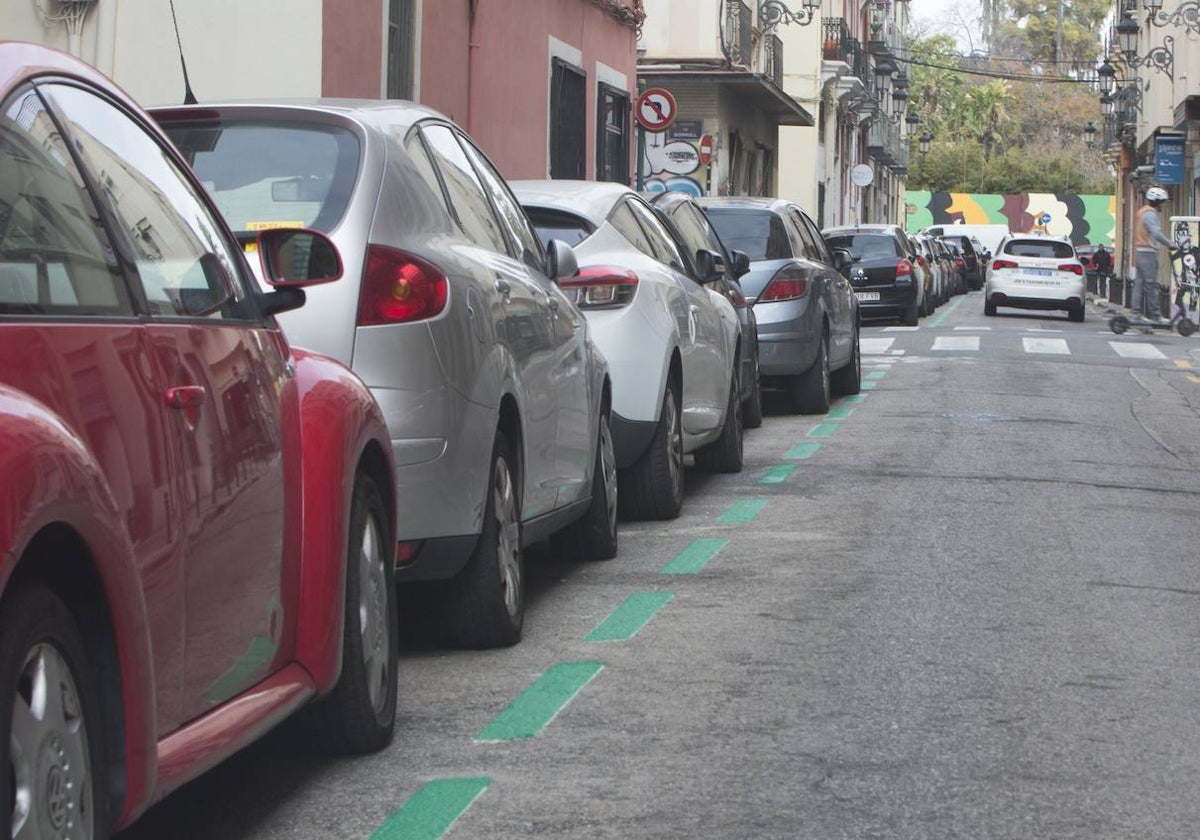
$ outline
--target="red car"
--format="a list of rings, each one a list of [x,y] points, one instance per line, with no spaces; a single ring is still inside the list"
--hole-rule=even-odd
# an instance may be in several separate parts
[[[360,380],[338,363],[290,347],[272,316],[304,303],[303,286],[338,279],[342,263],[330,239],[308,230],[265,230],[256,242],[264,273],[276,288],[261,292],[241,249],[189,169],[150,119],[109,80],[73,58],[35,45],[0,41],[0,534],[0,832],[3,836],[101,838],[126,825],[156,801],[292,716],[326,748],[353,753],[381,748],[391,740],[396,707],[397,619],[393,582],[395,509],[388,432],[376,404]]]

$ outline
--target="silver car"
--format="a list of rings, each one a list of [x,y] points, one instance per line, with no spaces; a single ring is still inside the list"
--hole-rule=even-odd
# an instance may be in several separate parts
[[[520,638],[524,612],[523,547],[570,528],[565,544],[592,558],[609,558],[616,553],[616,473],[610,422],[611,389],[606,363],[591,341],[586,320],[554,281],[578,271],[573,250],[560,241],[544,247],[498,172],[467,136],[442,115],[420,106],[398,101],[328,100],[158,109],[154,114],[192,165],[235,231],[249,240],[265,228],[303,226],[329,233],[346,261],[343,283],[309,291],[308,306],[279,318],[290,341],[348,363],[371,389],[388,422],[398,490],[398,581],[452,579],[445,593],[450,640],[467,647],[510,645]]]

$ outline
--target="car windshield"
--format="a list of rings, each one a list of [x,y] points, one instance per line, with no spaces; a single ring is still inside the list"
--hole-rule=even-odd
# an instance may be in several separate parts
[[[900,256],[898,245],[894,237],[885,235],[873,234],[837,234],[825,236],[826,241],[830,248],[840,248],[848,250],[855,256],[867,259],[878,258],[890,258]]]
[[[752,261],[792,258],[793,254],[782,220],[775,214],[769,211],[749,211],[708,207],[705,211],[727,249],[744,251]]]
[[[526,207],[526,212],[544,248],[548,248],[551,241],[556,239],[574,247],[585,240],[595,231],[587,220],[569,213]]]
[[[312,124],[226,121],[167,122],[162,126],[195,171],[234,231],[256,231],[277,227],[306,227],[328,232],[338,225],[347,208],[359,167],[360,149],[358,138],[348,129]]]
[[[1004,253],[1015,256],[1042,258],[1066,259],[1075,258],[1073,246],[1069,243],[1038,239],[1014,239],[1005,244]]]

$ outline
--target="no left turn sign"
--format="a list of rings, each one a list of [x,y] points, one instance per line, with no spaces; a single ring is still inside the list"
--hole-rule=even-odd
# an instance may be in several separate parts
[[[669,91],[659,88],[651,88],[646,90],[638,97],[636,105],[636,116],[640,124],[649,131],[656,132],[664,131],[675,119],[677,108],[675,99]]]

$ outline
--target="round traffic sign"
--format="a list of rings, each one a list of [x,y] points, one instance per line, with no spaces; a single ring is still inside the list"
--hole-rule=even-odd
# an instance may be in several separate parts
[[[850,177],[853,184],[860,187],[865,187],[870,185],[873,181],[873,168],[866,164],[859,164],[851,168]]]
[[[650,88],[641,93],[637,100],[636,107],[636,116],[640,124],[646,129],[653,132],[660,132],[665,130],[675,119],[677,108],[675,99],[669,91],[661,88]]]
[[[713,151],[713,139],[711,135],[706,134],[701,137],[698,146],[698,150],[700,161],[700,165],[704,166],[708,165],[711,159]]]

